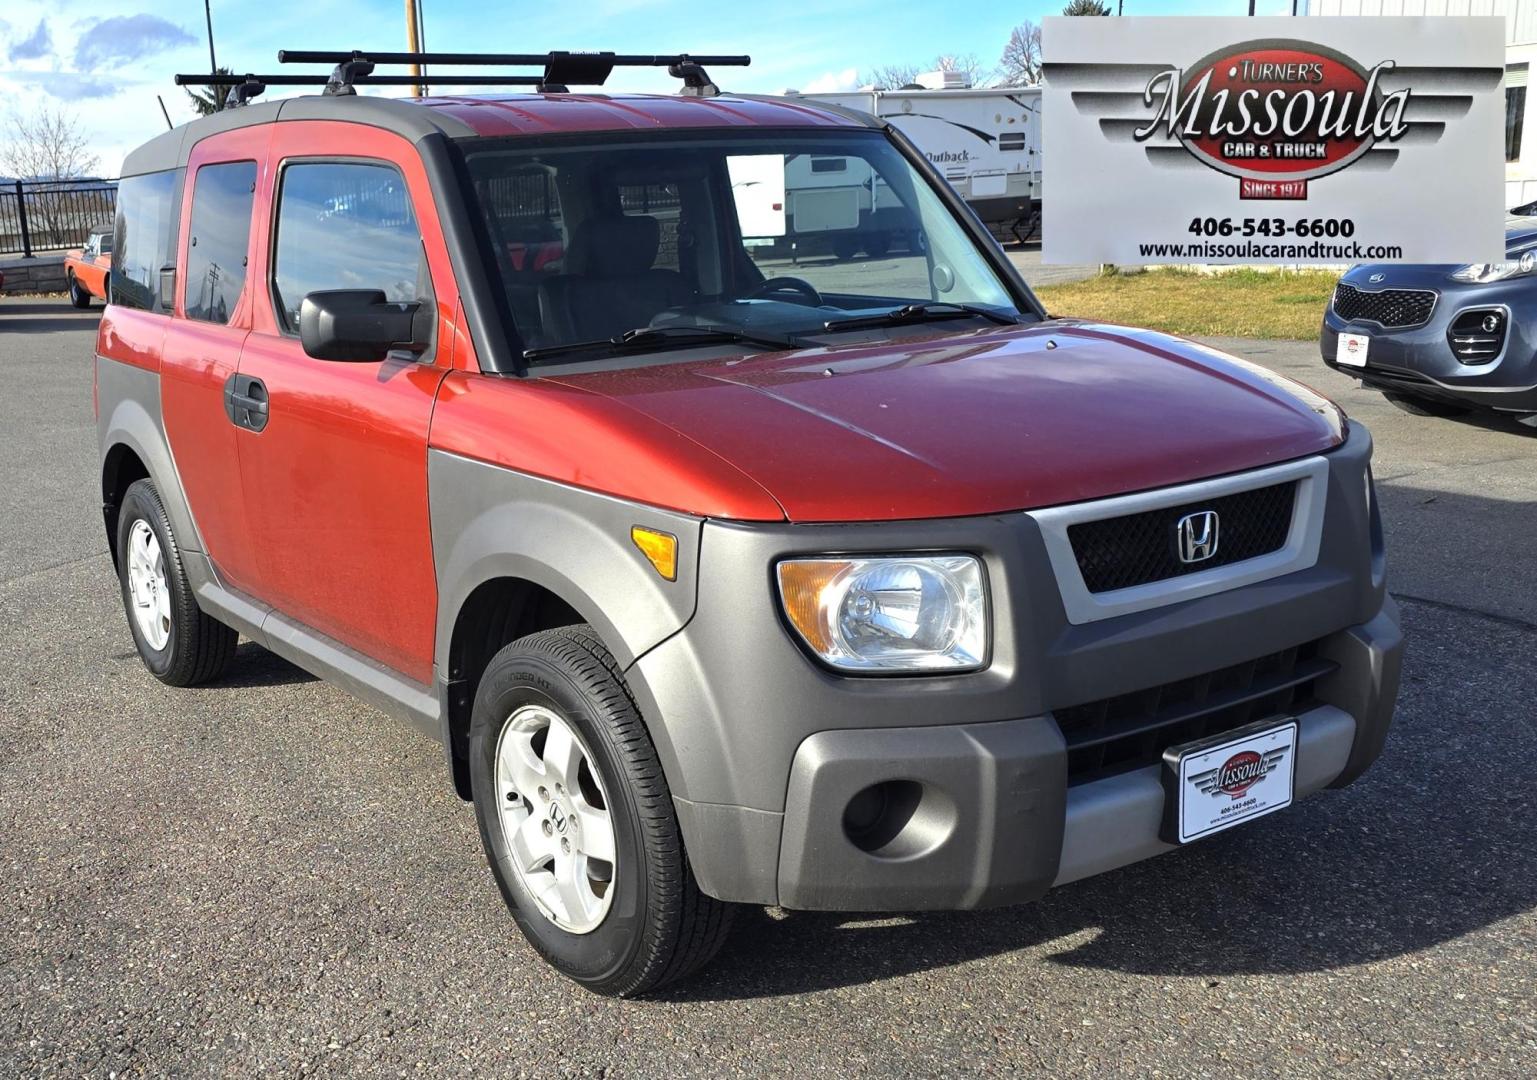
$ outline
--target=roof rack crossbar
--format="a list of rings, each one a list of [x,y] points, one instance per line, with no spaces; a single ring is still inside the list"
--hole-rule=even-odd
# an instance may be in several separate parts
[[[602,86],[615,67],[662,67],[685,83],[683,93],[695,96],[714,96],[720,92],[706,72],[704,65],[748,66],[752,60],[748,55],[618,54],[609,52],[481,53],[394,52],[278,50],[279,63],[328,63],[337,65],[334,75],[338,88],[329,92],[344,93],[357,79],[343,77],[347,65],[370,65],[467,66],[542,66],[543,76],[531,82],[542,92],[565,92],[568,85]],[[463,81],[435,77],[430,81],[446,85],[474,84],[474,79]],[[381,82],[377,76],[366,81]]]
[[[250,81],[266,86],[327,86],[333,76],[318,74],[230,75],[175,75],[175,84],[179,86],[241,86]],[[535,86],[543,82],[542,76],[506,75],[487,74],[474,76],[464,75],[430,76],[433,84],[466,86],[485,85]],[[356,79],[361,85],[409,86],[427,81],[425,77],[405,75],[369,75]]]
[[[633,54],[555,51],[541,54],[393,52],[278,50],[279,63],[320,63],[336,65],[330,74],[221,75],[177,74],[174,83],[179,86],[218,86],[238,88],[227,99],[227,107],[242,106],[269,86],[321,86],[327,95],[353,95],[356,85],[421,86],[429,80],[423,75],[376,75],[376,65],[491,66],[542,66],[543,74],[456,74],[431,76],[431,83],[444,86],[532,86],[545,93],[565,93],[568,85],[602,86],[615,67],[665,67],[670,75],[684,82],[683,95],[710,97],[720,93],[703,66],[749,66],[749,55]]]
[[[749,66],[751,57],[746,55],[636,54],[617,54],[602,52],[556,52],[533,54],[493,53],[377,52],[358,50],[347,52],[291,50],[278,50],[279,63],[324,63],[335,64],[355,59],[366,59],[376,64],[427,64],[439,66],[544,66],[552,61],[586,57],[601,58],[611,67],[665,67],[689,61],[702,65],[717,66]]]

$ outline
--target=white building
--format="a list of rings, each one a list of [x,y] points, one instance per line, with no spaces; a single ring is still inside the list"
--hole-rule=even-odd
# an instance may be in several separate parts
[[[1537,95],[1527,95],[1529,70],[1537,64],[1537,0],[1307,0],[1307,15],[1505,15],[1507,26],[1505,95],[1506,99],[1506,206],[1511,207],[1537,200]]]

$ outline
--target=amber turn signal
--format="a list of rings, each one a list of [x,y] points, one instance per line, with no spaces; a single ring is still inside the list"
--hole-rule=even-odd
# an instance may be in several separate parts
[[[779,581],[786,615],[812,648],[820,653],[825,653],[832,648],[832,643],[823,613],[823,596],[828,587],[838,575],[850,567],[850,562],[837,560],[782,561],[778,566]]]
[[[677,576],[677,538],[670,534],[634,525],[631,530],[631,538],[636,547],[642,552],[660,575],[668,581],[675,581]]]

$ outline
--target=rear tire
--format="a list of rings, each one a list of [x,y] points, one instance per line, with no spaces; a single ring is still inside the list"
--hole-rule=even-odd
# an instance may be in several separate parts
[[[1395,392],[1384,392],[1385,399],[1402,411],[1415,416],[1448,418],[1465,415],[1472,410],[1468,407],[1422,397]]]
[[[158,680],[172,686],[187,687],[221,676],[233,661],[238,633],[202,612],[195,600],[172,530],[158,493],[150,479],[141,479],[130,486],[122,501],[117,524],[117,555],[121,594],[135,644],[143,663]]]
[[[69,298],[72,306],[78,309],[88,309],[91,305],[91,294],[82,288],[77,278],[72,272],[68,278],[68,286]]]
[[[734,908],[701,893],[694,879],[656,752],[615,661],[590,626],[579,625],[536,633],[507,645],[491,660],[480,682],[473,707],[469,756],[476,815],[492,874],[527,941],[556,969],[596,993],[620,996],[637,995],[690,975],[712,959],[726,938]]]

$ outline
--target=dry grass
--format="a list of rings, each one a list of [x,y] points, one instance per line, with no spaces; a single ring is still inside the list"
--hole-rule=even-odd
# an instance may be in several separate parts
[[[1329,270],[1271,271],[1240,269],[1208,275],[1185,269],[1156,269],[1132,274],[1108,273],[1086,281],[1041,287],[1035,291],[1051,314],[1106,321],[1151,328],[1188,336],[1226,336],[1306,340],[1318,337],[1322,316],[1339,275]]]

